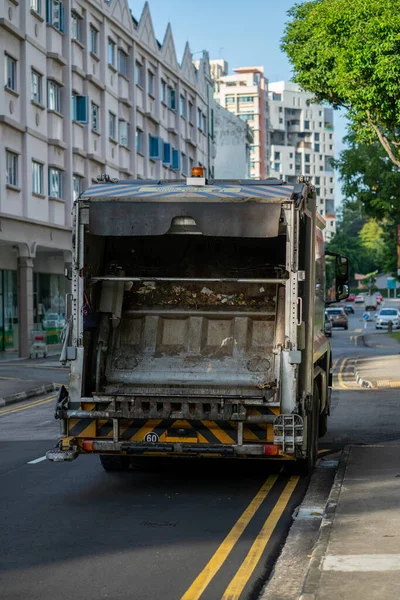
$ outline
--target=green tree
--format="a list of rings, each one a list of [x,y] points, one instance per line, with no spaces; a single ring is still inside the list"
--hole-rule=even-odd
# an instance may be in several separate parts
[[[289,19],[281,45],[294,67],[294,80],[305,90],[314,94],[316,102],[327,102],[335,108],[344,107],[348,110],[351,126],[359,141],[370,143],[378,140],[394,165],[400,165],[400,0],[311,0],[294,6],[289,12]]]
[[[358,207],[359,214],[363,215],[364,223],[359,230],[361,243],[368,248],[373,251],[375,264],[383,271],[397,273],[397,225],[400,221],[400,174],[398,169],[387,157],[379,143],[369,144],[358,142],[353,134],[345,138],[350,147],[343,151],[335,164],[340,173],[343,195],[351,200],[350,204]],[[349,204],[349,200],[345,204]]]

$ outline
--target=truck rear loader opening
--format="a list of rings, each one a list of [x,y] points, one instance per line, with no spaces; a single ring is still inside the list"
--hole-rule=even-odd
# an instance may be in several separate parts
[[[93,185],[75,204],[73,288],[63,356],[71,362],[70,388],[61,390],[55,413],[61,422],[61,438],[57,448],[47,454],[50,460],[72,460],[80,454],[99,453],[106,470],[126,468],[133,456],[204,456],[296,460],[301,467],[310,468],[316,459],[318,435],[325,433],[329,410],[331,350],[324,332],[325,274],[322,228],[324,224],[315,211],[315,194],[308,184],[288,186],[277,180],[207,183],[203,178],[194,185],[183,182],[124,182]]]

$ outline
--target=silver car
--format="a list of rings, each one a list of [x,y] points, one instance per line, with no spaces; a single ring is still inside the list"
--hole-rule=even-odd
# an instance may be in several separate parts
[[[376,326],[375,324],[376,329],[380,329],[387,328],[390,320],[392,323],[393,329],[400,329],[400,313],[398,309],[390,308],[383,308],[378,314],[376,320]]]

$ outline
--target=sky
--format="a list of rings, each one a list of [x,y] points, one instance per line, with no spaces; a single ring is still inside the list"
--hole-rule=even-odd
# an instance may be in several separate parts
[[[185,45],[188,40],[194,60],[200,58],[202,50],[208,50],[211,59],[222,58],[228,62],[230,73],[233,68],[243,66],[264,66],[266,78],[270,81],[290,80],[292,76],[291,66],[286,56],[280,49],[280,40],[284,32],[285,24],[288,20],[287,12],[296,0],[220,0],[157,0],[148,0],[156,37],[162,43],[168,22],[171,23],[178,61],[181,61]],[[335,151],[336,157],[344,147],[342,139],[346,132],[346,120],[343,113],[335,111]],[[128,0],[135,19],[139,20],[144,4],[143,0]],[[336,183],[336,205],[341,201],[340,183]]]

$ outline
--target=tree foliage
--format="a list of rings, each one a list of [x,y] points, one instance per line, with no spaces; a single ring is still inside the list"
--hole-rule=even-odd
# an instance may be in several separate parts
[[[339,170],[342,183],[342,190],[345,197],[342,221],[339,227],[339,232],[344,230],[348,236],[353,237],[355,232],[360,243],[360,252],[365,253],[362,258],[363,269],[360,271],[366,273],[377,268],[381,271],[395,273],[397,269],[397,225],[400,221],[400,174],[396,166],[390,161],[379,143],[369,144],[358,142],[354,135],[350,135],[345,139],[350,146],[340,154],[340,158],[335,161],[335,167]],[[355,256],[355,264],[360,265],[360,261]],[[367,268],[371,259],[373,263],[372,268]],[[333,241],[336,245],[340,241],[335,237]],[[367,263],[363,263],[365,257]]]
[[[281,45],[294,67],[294,80],[305,90],[314,94],[316,102],[327,102],[336,108],[347,107],[352,128],[359,141],[372,143],[378,139],[393,164],[400,166],[400,0],[311,0],[294,6],[289,12],[289,19]]]

